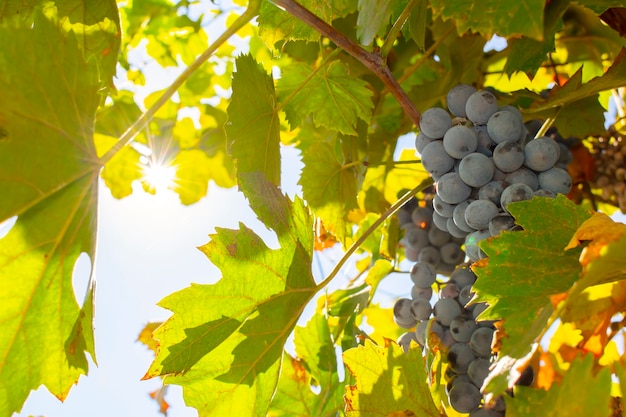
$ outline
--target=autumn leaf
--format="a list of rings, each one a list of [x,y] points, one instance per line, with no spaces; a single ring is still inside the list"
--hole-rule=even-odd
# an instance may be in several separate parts
[[[159,341],[160,349],[145,377],[165,376],[165,383],[182,385],[187,403],[197,408],[201,416],[248,415],[265,415],[277,383],[284,344],[293,329],[300,314],[317,289],[310,270],[313,247],[313,221],[302,201],[297,198],[293,203],[261,174],[240,174],[242,188],[258,218],[276,233],[280,249],[270,249],[259,236],[242,224],[238,230],[217,229],[210,242],[199,249],[222,271],[223,276],[216,284],[208,285],[195,284],[164,299],[159,305],[174,312],[173,316],[154,332],[154,338]]]
[[[426,379],[426,370],[420,349],[415,348],[406,353],[394,341],[385,347],[377,346],[370,341],[366,340],[365,345],[354,348],[343,353],[344,361],[356,381],[356,385],[346,387],[345,397],[346,401],[346,417],[363,417],[397,415],[433,417],[441,416],[434,403]]]
[[[586,220],[576,232],[568,244],[565,249],[570,249],[580,245],[584,242],[588,242],[584,249],[580,260],[583,267],[585,267],[599,257],[603,248],[610,243],[620,240],[626,230],[626,225],[613,221],[610,217],[603,213],[597,212],[590,219]]]

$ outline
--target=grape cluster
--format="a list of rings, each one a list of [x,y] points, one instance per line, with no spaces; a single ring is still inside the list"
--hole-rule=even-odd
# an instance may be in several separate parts
[[[403,242],[408,260],[415,262],[409,272],[413,285],[410,298],[401,298],[394,304],[394,320],[399,326],[408,330],[397,341],[406,351],[413,340],[425,348],[433,339],[442,347],[447,363],[447,392],[450,405],[459,413],[469,413],[469,417],[499,417],[504,415],[505,407],[503,397],[487,404],[480,390],[495,358],[492,349],[495,327],[493,322],[476,319],[488,306],[483,303],[469,303],[473,296],[472,287],[477,277],[467,265],[486,256],[477,245],[481,240],[497,235],[504,230],[519,229],[507,208],[510,203],[530,199],[534,196],[555,197],[558,193],[567,194],[573,185],[566,168],[571,156],[566,146],[555,141],[556,130],[550,131],[549,135],[533,139],[542,123],[538,121],[524,122],[519,109],[509,106],[499,106],[495,97],[489,90],[478,91],[474,87],[462,84],[451,89],[447,97],[448,110],[433,107],[423,113],[415,144],[423,165],[435,181],[434,195],[420,203],[413,202],[398,213],[404,233]],[[533,378],[532,368],[528,368],[518,383],[527,385]],[[453,261],[444,254],[448,247],[456,249],[462,243]],[[439,280],[438,276],[449,276],[448,280]]]
[[[399,327],[408,328],[416,327],[415,331],[404,333],[397,342],[407,351],[412,340],[423,347],[428,345],[430,335],[435,334],[447,353],[446,357],[448,365],[448,383],[446,388],[451,406],[458,412],[469,413],[471,417],[486,416],[498,417],[503,415],[504,403],[501,398],[489,409],[483,407],[484,401],[480,389],[489,372],[492,361],[491,345],[495,328],[492,321],[475,321],[479,314],[486,308],[486,304],[480,303],[467,306],[473,295],[472,286],[476,279],[475,274],[466,266],[457,267],[446,282],[438,282],[436,273],[430,263],[417,261],[411,269],[410,274],[413,285],[411,292],[411,299],[403,298],[399,299],[394,306],[394,318]],[[432,286],[436,283],[439,288],[437,300],[431,308],[430,302],[433,294]]]
[[[558,193],[567,194],[573,185],[568,171],[556,165],[561,161],[561,146],[548,135],[527,141],[528,130],[518,109],[511,106],[499,106],[496,97],[489,91],[476,89],[470,85],[460,84],[450,90],[447,96],[447,105],[452,115],[442,108],[435,107],[424,111],[420,124],[421,130],[416,139],[415,146],[421,157],[423,166],[435,180],[436,190],[433,219],[435,226],[457,238],[465,238],[465,251],[472,262],[485,257],[477,243],[486,238],[497,235],[502,231],[516,228],[513,218],[507,210],[508,204],[538,196],[554,197]]]
[[[602,198],[606,201],[612,202],[624,213],[626,213],[626,169],[625,165],[626,155],[626,147],[624,143],[624,138],[617,132],[609,132],[609,134],[603,137],[599,137],[592,141],[592,154],[595,165],[595,177],[592,183],[592,187],[602,191]]]

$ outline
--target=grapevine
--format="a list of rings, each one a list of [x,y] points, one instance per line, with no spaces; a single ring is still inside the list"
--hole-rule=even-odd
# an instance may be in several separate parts
[[[626,9],[617,1],[462,2],[458,0],[359,1],[253,0],[227,5],[203,0],[111,1],[54,0],[45,2],[6,2],[0,13],[0,375],[0,417],[81,413],[144,415],[186,413],[183,403],[200,416],[339,417],[409,416],[448,417],[621,416],[626,402],[626,370],[623,340],[626,334],[626,225],[619,222],[626,210],[624,95],[626,83]],[[142,193],[165,193],[187,207],[205,199],[211,209],[185,212],[183,224],[149,195],[137,221],[125,211],[110,217],[108,197],[133,202]],[[182,259],[173,238],[189,222],[202,239],[186,248],[210,268],[202,273]],[[129,244],[130,223],[158,217],[142,243]],[[138,263],[135,250],[149,251],[152,261],[130,277],[121,262]],[[106,337],[107,324],[118,335],[139,334],[142,350]],[[132,317],[140,303],[158,304],[153,317]],[[68,402],[57,410],[41,406],[44,397]],[[91,383],[75,395],[71,388],[89,375]],[[154,401],[130,401],[139,389]],[[168,247],[157,256],[152,252],[156,242]],[[132,373],[130,364],[141,364],[140,374]],[[105,360],[111,348],[116,354],[115,362]],[[163,293],[156,282],[174,285]],[[101,241],[115,245],[96,251]]]

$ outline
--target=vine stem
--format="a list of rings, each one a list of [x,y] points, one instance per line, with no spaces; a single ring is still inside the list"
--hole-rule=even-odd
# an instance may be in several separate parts
[[[414,196],[419,192],[425,189],[433,184],[433,180],[429,177],[413,189],[407,192],[392,205],[349,247],[326,278],[316,286],[316,292],[324,288],[334,279],[351,256],[365,241],[382,223],[395,213]]]
[[[383,57],[378,53],[368,52],[342,33],[338,31],[294,0],[270,0],[277,6],[281,8],[311,27],[324,36],[328,38],[340,48],[355,58],[378,77],[396,99],[412,122],[419,127],[419,121],[421,116],[384,61]]]
[[[242,28],[257,15],[261,5],[262,0],[250,0],[248,6],[242,15],[237,18],[211,45],[188,66],[182,72],[152,106],[143,113],[122,135],[113,147],[106,152],[100,159],[100,163],[104,165],[112,158],[140,132],[152,118],[161,107],[169,100],[188,78],[208,60],[215,52],[220,47],[232,36]]]

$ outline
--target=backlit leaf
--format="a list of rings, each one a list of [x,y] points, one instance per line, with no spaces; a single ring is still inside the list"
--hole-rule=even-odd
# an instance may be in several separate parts
[[[352,135],[356,134],[356,125],[359,119],[365,120],[369,119],[373,108],[372,93],[366,82],[351,75],[346,65],[339,61],[334,61],[312,74],[313,69],[302,63],[294,63],[282,75],[277,87],[279,100],[284,103],[286,115],[292,129],[298,127],[307,116],[311,115],[316,126]]]
[[[231,415],[264,416],[277,383],[283,346],[304,307],[316,291],[310,268],[313,245],[312,220],[301,199],[291,202],[260,174],[243,174],[241,185],[258,217],[276,233],[281,249],[269,249],[259,236],[242,224],[238,230],[217,229],[210,242],[200,248],[214,265],[222,270],[223,277],[214,285],[193,285],[164,299],[160,305],[174,312],[173,316],[155,332],[154,337],[160,342],[160,351],[145,377],[165,376],[165,383],[183,385],[187,404],[198,409],[201,416],[218,416]]]
[[[362,417],[399,415],[414,416],[435,417],[441,415],[433,402],[426,379],[426,371],[420,348],[411,349],[407,354],[396,343],[392,342],[385,347],[378,346],[366,339],[365,345],[354,348],[343,353],[344,361],[356,381],[356,385],[346,387],[346,416],[351,417]]]
[[[395,5],[400,2],[396,0],[358,0],[357,35],[362,44],[368,46],[372,44],[374,38],[383,32],[390,23],[391,18]]]
[[[72,291],[72,272],[77,259],[84,251],[94,263],[98,177],[100,166],[93,139],[95,113],[101,98],[99,91],[109,81],[98,77],[107,76],[97,59],[87,59],[80,32],[98,31],[101,26],[82,26],[77,22],[72,28],[62,25],[63,17],[58,17],[54,6],[46,5],[43,12],[36,8],[32,23],[0,24],[0,129],[4,133],[0,145],[0,222],[17,215],[17,222],[0,243],[0,341],[0,415],[6,416],[20,409],[30,391],[42,385],[60,399],[64,399],[81,374],[86,374],[88,366],[85,352],[94,357],[92,287],[88,290],[81,309]],[[106,21],[107,16],[90,15],[89,19]]]
[[[276,97],[272,77],[249,55],[242,55],[236,61],[237,70],[234,74],[232,85],[232,97],[228,110],[229,121],[226,126],[229,151],[236,165],[238,176],[247,173],[261,172],[275,185],[280,185],[280,123],[276,108]]]
[[[324,316],[318,313],[314,315],[304,327],[296,327],[294,340],[298,359],[286,354],[283,357],[283,362],[279,384],[268,415],[289,417],[293,416],[308,417],[312,416],[327,417],[334,417],[344,405],[343,398],[343,384],[339,382],[337,371],[337,359],[327,320]],[[319,392],[313,392],[313,387],[318,388]]]
[[[321,218],[325,227],[341,240],[345,238],[347,231],[346,215],[351,209],[356,207],[357,181],[358,169],[352,164],[346,164],[342,155],[335,151],[330,144],[323,142],[317,142],[310,146],[303,154],[303,160],[304,166],[300,182],[303,192],[303,196],[315,214]]]
[[[317,41],[320,37],[319,33],[305,23],[287,13],[270,2],[263,2],[258,17],[260,34],[268,45],[273,46],[279,41],[283,42],[293,40]],[[339,0],[330,2],[322,0],[303,0],[298,2],[317,16],[326,22],[331,23],[334,19],[345,16],[356,9],[356,0]]]

